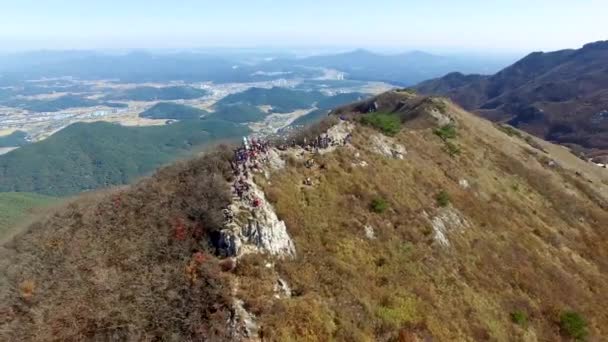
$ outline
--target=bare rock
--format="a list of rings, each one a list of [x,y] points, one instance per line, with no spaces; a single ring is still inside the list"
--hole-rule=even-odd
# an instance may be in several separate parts
[[[425,211],[424,214],[431,223],[434,233],[434,240],[440,245],[446,247],[450,245],[448,237],[449,233],[461,231],[466,228],[470,227],[470,223],[466,220],[458,210],[452,207],[440,208],[438,214],[431,218]]]
[[[370,142],[371,146],[371,150],[376,153],[384,156],[389,158],[398,159],[404,159],[404,157],[407,152],[405,147],[395,142],[394,139],[381,135],[372,135]]]
[[[365,225],[364,228],[366,238],[372,240],[376,239],[375,232],[373,227],[369,225]]]

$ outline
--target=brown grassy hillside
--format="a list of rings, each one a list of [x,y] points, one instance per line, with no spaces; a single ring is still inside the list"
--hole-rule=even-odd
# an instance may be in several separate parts
[[[133,187],[81,200],[41,222],[1,250],[0,303],[0,340],[126,340],[223,341],[243,339],[233,330],[235,288],[260,329],[251,341],[560,341],[585,332],[589,341],[601,341],[608,333],[608,181],[608,172],[575,157],[562,147],[552,145],[505,126],[498,126],[463,111],[446,100],[420,97],[404,92],[389,92],[374,99],[333,111],[354,123],[367,115],[366,124],[356,124],[349,144],[326,154],[284,152],[285,168],[254,176],[295,242],[296,257],[283,259],[255,253],[239,256],[235,270],[214,256],[213,242],[222,224],[221,210],[230,202],[227,182],[231,179],[228,150],[164,169]],[[391,138],[376,130],[396,123],[402,127]],[[277,277],[291,288],[278,295]],[[576,326],[578,317],[586,323]]]
[[[586,153],[590,157],[608,155],[608,114],[606,110],[608,103],[608,69],[605,64],[608,57],[608,41],[599,41],[594,43],[590,43],[577,50],[563,50],[545,53],[539,52],[532,53],[510,66],[491,76],[470,75],[466,76],[459,73],[452,73],[440,78],[424,82],[415,87],[422,93],[448,96],[465,108],[493,121],[504,122],[549,141],[560,143]]]
[[[225,277],[220,274],[218,263],[208,242],[208,237],[222,222],[221,210],[230,201],[225,180],[231,176],[226,151],[222,150],[201,158],[160,170],[156,175],[128,189],[83,198],[72,203],[67,208],[32,226],[29,231],[1,249],[0,268],[0,341],[154,340],[180,340],[210,338],[223,341],[228,338],[226,324],[230,317],[230,291]]]
[[[433,133],[433,128],[409,128],[411,120],[395,138],[408,149],[404,160],[388,159],[370,151],[370,139],[378,132],[361,126],[354,134],[353,148],[317,158],[317,163],[324,167],[310,169],[298,163],[273,176],[266,188],[275,202],[279,216],[285,220],[299,251],[299,258],[281,263],[280,269],[297,294],[294,298],[277,302],[262,311],[261,320],[271,338],[280,341],[299,336],[301,340],[384,340],[407,336],[443,341],[486,340],[509,341],[528,340],[554,341],[568,335],[560,329],[560,315],[569,310],[578,311],[588,322],[592,341],[608,334],[608,312],[606,308],[608,284],[608,217],[606,193],[608,173],[577,159],[559,147],[542,142],[509,135],[446,102],[442,109],[456,120],[456,138],[452,139],[460,152],[454,157],[447,153],[444,141]],[[429,219],[448,211],[458,212],[469,224],[448,232],[449,247],[438,244]],[[408,99],[393,94],[377,99],[381,109],[391,110],[404,105],[409,109],[397,113],[410,117],[420,104],[429,106],[430,102],[417,99]],[[376,199],[383,199],[389,205],[382,213],[369,206]],[[376,239],[368,239],[365,234],[366,224],[374,228]],[[301,187],[302,180],[310,176],[316,182],[313,187]],[[439,203],[440,194],[447,194],[449,204],[443,208]],[[525,323],[513,323],[514,316],[524,315]],[[465,190],[460,184],[463,179],[471,185]],[[364,160],[368,167],[354,166]],[[361,105],[338,112],[350,112]]]

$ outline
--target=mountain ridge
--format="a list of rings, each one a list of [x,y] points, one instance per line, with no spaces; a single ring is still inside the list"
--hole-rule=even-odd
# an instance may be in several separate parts
[[[563,50],[551,52],[534,52],[510,66],[491,76],[465,75],[452,73],[441,78],[424,82],[415,87],[424,94],[441,94],[451,98],[468,110],[474,110],[482,116],[495,121],[507,122],[543,138],[570,146],[591,156],[608,154],[608,142],[606,138],[608,130],[608,121],[602,120],[602,114],[608,107],[608,68],[605,64],[608,54],[608,40],[588,44],[577,50]]]
[[[418,96],[409,91],[394,91],[335,109],[327,120],[293,136],[293,144],[268,145],[251,140],[252,154],[226,147],[162,169],[132,186],[82,198],[37,224],[0,250],[0,312],[7,318],[0,322],[0,336],[9,340],[82,339],[156,339],[257,341],[398,340],[561,340],[579,333],[593,339],[605,336],[608,323],[603,305],[608,299],[608,235],[602,224],[608,220],[608,174],[559,147],[507,126],[494,124],[468,113],[446,99]],[[561,317],[580,317],[583,330],[571,331]],[[387,123],[399,129],[385,130]]]

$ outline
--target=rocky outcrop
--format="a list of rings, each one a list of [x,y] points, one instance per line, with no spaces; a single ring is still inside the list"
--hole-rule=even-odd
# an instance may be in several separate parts
[[[431,218],[425,211],[423,214],[430,222],[434,232],[434,240],[440,245],[445,247],[450,246],[450,242],[448,238],[448,233],[458,232],[470,227],[470,223],[466,220],[458,210],[452,207],[444,207],[446,208],[441,208],[437,214]]]
[[[443,126],[454,123],[453,122],[453,120],[447,115],[441,112],[439,109],[435,108],[432,108],[426,112],[432,117],[432,118],[436,120],[437,127],[438,126]]]
[[[287,231],[286,225],[283,221],[279,220],[274,209],[271,204],[267,201],[263,191],[253,182],[251,182],[251,191],[254,197],[260,200],[259,206],[252,209],[253,217],[249,218],[247,224],[243,225],[241,231],[247,245],[255,246],[256,249],[280,257],[294,257],[296,253],[294,244]]]
[[[266,253],[279,257],[294,257],[296,253],[294,244],[287,231],[287,227],[283,221],[279,220],[273,207],[267,200],[263,191],[253,182],[253,177],[251,175],[243,180],[249,190],[241,196],[235,196],[232,203],[228,209],[232,218],[221,232],[219,245],[225,255],[238,257],[243,254],[254,252]]]
[[[347,121],[340,121],[339,123],[331,127],[322,137],[324,138],[328,138],[330,142],[328,146],[323,148],[318,149],[317,153],[323,154],[331,152],[342,146],[348,144],[350,138],[353,131],[355,127],[354,123]]]
[[[365,225],[364,228],[365,235],[368,239],[372,240],[376,239],[375,232],[375,231],[373,227],[369,225]]]
[[[371,150],[375,153],[382,155],[389,158],[398,159],[403,159],[407,152],[404,146],[396,143],[394,139],[381,135],[374,135],[371,137],[370,144]]]
[[[247,341],[251,342],[256,341],[260,341],[259,334],[259,327],[256,321],[256,317],[245,309],[244,301],[237,297],[237,289],[236,283],[233,289],[233,314],[228,323],[228,328],[230,332],[231,341]]]

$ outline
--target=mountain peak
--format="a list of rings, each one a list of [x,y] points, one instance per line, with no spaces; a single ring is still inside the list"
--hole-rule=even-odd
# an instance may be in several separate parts
[[[599,41],[586,44],[581,48],[584,50],[608,50],[608,40],[604,40],[606,41]]]
[[[477,76],[463,77],[457,74],[449,74],[441,78],[422,83],[416,88],[428,94],[449,95],[459,104],[470,110],[476,110],[490,120],[516,123],[519,127],[542,138],[562,143],[582,153],[592,156],[608,155],[608,127],[597,119],[608,106],[608,80],[606,72],[606,62],[608,58],[608,41],[600,41],[587,44],[579,50],[561,50],[550,52],[534,52],[491,76]]]

